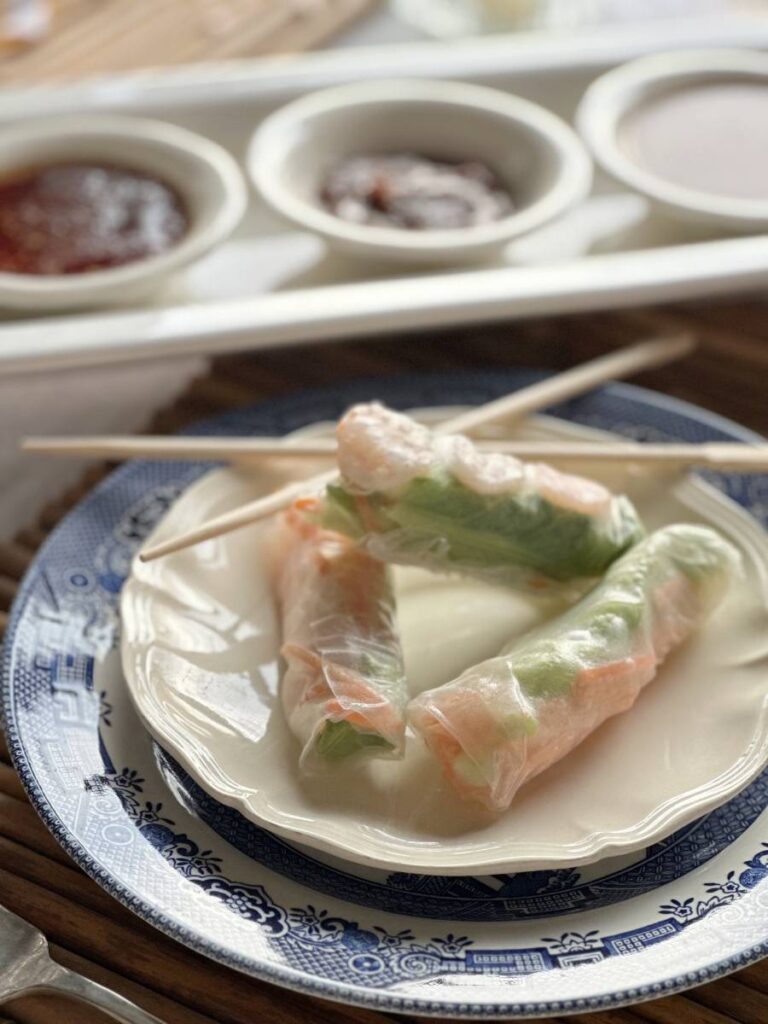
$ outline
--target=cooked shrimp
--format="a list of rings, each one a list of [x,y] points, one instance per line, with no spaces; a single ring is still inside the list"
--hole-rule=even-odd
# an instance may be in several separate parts
[[[441,766],[446,777],[461,796],[479,800],[496,811],[507,808],[521,785],[562,758],[608,718],[631,708],[644,687],[655,677],[659,664],[697,628],[725,588],[737,560],[736,551],[713,530],[694,526],[671,526],[653,534],[614,565],[598,587],[564,615],[496,657],[470,669],[448,685],[422,694],[409,706],[410,719]]]
[[[387,562],[418,565],[433,570],[466,572],[534,590],[575,581],[580,587],[600,574],[644,532],[635,509],[626,497],[613,495],[600,484],[538,464],[527,464],[507,454],[483,452],[467,437],[435,434],[409,417],[374,403],[355,406],[344,415],[337,429],[340,481],[327,486],[323,523],[354,538],[366,551]]]
[[[313,508],[306,500],[284,515],[273,550],[278,595],[282,610],[284,643],[281,650],[287,666],[281,684],[283,706],[292,730],[303,744],[302,764],[318,766],[332,734],[334,757],[359,753],[400,756],[403,750],[405,728],[404,709],[407,698],[402,657],[394,615],[394,600],[386,567],[355,546],[349,539],[310,522],[304,515]],[[343,724],[348,727],[345,734],[330,728]]]

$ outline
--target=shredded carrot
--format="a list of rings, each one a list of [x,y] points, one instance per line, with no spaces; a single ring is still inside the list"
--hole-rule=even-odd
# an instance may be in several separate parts
[[[657,664],[655,651],[634,654],[618,660],[584,669],[577,675],[573,688],[573,693],[576,700],[587,698],[594,699],[594,692],[609,684],[611,685],[611,698],[628,708],[634,701],[643,683],[652,677]]]
[[[302,513],[315,512],[320,508],[320,501],[315,497],[303,497],[295,500],[292,507]]]

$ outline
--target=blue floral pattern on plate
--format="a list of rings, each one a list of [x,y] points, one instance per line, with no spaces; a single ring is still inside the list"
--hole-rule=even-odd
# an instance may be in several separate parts
[[[219,835],[244,854],[283,875],[323,893],[374,908],[407,915],[461,921],[511,921],[563,915],[606,906],[647,893],[681,877],[714,857],[754,823],[768,803],[768,771],[726,805],[651,846],[627,865],[600,872],[600,866],[494,875],[490,878],[440,876],[384,872],[371,869],[360,875],[353,865],[334,859],[320,860],[313,851],[303,850],[247,820],[237,811],[211,798],[171,756],[158,748],[156,757],[163,774],[188,806]]]
[[[683,901],[674,899],[658,908],[659,919],[639,928],[601,937],[600,930],[562,932],[558,937],[542,937],[540,946],[516,949],[475,949],[473,938],[451,934],[431,938],[427,944],[417,942],[409,927],[392,934],[378,925],[367,931],[348,918],[330,915],[326,909],[309,905],[287,909],[274,904],[262,887],[244,884],[221,877],[221,859],[202,849],[185,834],[174,832],[174,821],[161,815],[162,805],[142,800],[143,781],[133,769],[117,771],[108,770],[102,780],[115,791],[130,818],[149,843],[182,874],[233,912],[257,923],[276,939],[287,960],[305,967],[310,951],[322,951],[323,968],[332,963],[333,976],[376,975],[376,985],[394,985],[409,976],[422,978],[449,970],[453,973],[474,972],[488,966],[500,973],[523,974],[598,961],[663,941],[718,908],[730,904],[768,877],[768,841],[744,866],[743,872],[729,871],[724,881],[704,883],[706,897],[695,902],[692,896]],[[545,889],[541,903],[543,916],[557,912],[547,906]],[[467,884],[472,880],[460,879],[459,884]]]

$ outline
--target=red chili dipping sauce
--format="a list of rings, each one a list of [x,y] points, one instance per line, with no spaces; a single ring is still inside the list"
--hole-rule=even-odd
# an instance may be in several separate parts
[[[187,232],[189,224],[188,212],[180,196],[161,180],[142,172],[108,164],[71,162],[21,170],[0,180],[0,271],[36,275],[74,274],[115,267],[159,254],[173,247]]]
[[[496,222],[514,211],[514,204],[511,196],[488,167],[477,161],[450,162],[413,154],[351,156],[330,172],[322,187],[321,198],[326,208],[340,218],[352,223],[417,230],[443,230],[463,228]]]

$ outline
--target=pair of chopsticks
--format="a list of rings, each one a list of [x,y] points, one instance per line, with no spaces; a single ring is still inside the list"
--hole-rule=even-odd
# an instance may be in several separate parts
[[[667,364],[692,352],[696,342],[688,334],[644,342],[609,354],[444,421],[433,429],[438,433],[467,433],[501,419],[520,418],[545,407],[569,399],[609,380]],[[60,455],[98,456],[107,458],[208,459],[243,463],[262,460],[267,457],[300,458],[334,455],[336,443],[331,439],[133,437],[129,438],[29,438],[22,444],[24,451]],[[671,444],[649,445],[621,442],[604,444],[500,441],[479,442],[482,448],[526,458],[565,460],[582,459],[660,463],[675,467],[699,465],[755,471],[768,468],[768,447],[718,443],[698,445]],[[271,494],[215,518],[194,529],[141,552],[140,560],[150,561],[249,525],[284,509],[297,498],[319,489],[337,478],[337,470],[330,470],[309,479],[289,484]]]

